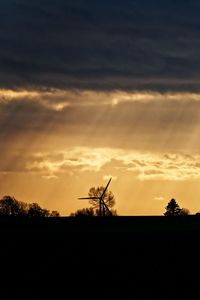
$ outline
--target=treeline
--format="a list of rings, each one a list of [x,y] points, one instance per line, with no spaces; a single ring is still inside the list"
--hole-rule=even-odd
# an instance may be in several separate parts
[[[31,203],[31,204],[16,200],[14,197],[8,196],[4,196],[0,201],[0,216],[18,216],[37,217],[59,217],[60,215],[58,211],[52,210],[54,211],[49,211],[48,209],[40,207],[38,203]]]
[[[51,211],[45,208],[40,207],[39,203],[28,203],[16,200],[14,197],[8,196],[4,196],[0,201],[0,216],[16,216],[39,217],[59,217],[60,215],[58,211],[54,210]],[[164,216],[178,216],[189,215],[190,211],[186,208],[181,208],[178,204],[175,199],[171,199],[165,208]],[[74,213],[72,213],[69,215],[75,217],[90,216],[94,217],[99,215],[99,210],[96,205],[96,203],[91,201],[92,207],[87,208],[79,209]],[[107,200],[108,198],[107,205],[111,208],[115,204],[114,198],[113,194],[108,193]],[[117,210],[111,209],[112,215],[117,217]],[[198,211],[195,215],[200,215]],[[112,204],[111,202],[112,199]]]

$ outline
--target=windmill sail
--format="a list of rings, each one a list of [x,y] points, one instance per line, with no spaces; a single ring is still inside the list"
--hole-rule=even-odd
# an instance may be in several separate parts
[[[110,183],[112,178],[111,177],[105,188],[101,196],[102,200],[108,187]]]

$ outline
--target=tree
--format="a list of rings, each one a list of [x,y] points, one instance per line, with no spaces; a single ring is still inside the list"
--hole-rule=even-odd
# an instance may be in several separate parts
[[[4,196],[0,201],[0,215],[9,216],[21,216],[40,217],[59,217],[59,212],[55,211],[50,212],[49,210],[40,207],[39,204],[35,203],[30,204],[20,201],[16,200],[14,197],[8,196]]]
[[[116,210],[113,210],[113,206],[115,205],[115,199],[113,193],[110,191],[106,190],[105,194],[103,198],[104,201],[107,206],[113,215],[117,215],[117,214]],[[88,195],[90,197],[100,197],[102,194],[105,188],[106,187],[101,186],[96,188],[94,187],[90,188]],[[99,216],[100,215],[99,206],[99,201],[94,199],[90,200],[89,199],[89,203],[91,204],[91,206],[95,213],[95,215]],[[108,215],[108,213],[106,209],[105,211],[105,215]]]
[[[176,199],[171,199],[166,208],[165,207],[166,211],[164,214],[166,216],[175,216],[180,215],[181,211],[181,209],[175,200]]]
[[[16,216],[22,216],[27,214],[28,205],[25,203],[17,200],[13,197],[9,196],[4,196],[0,201],[0,213],[1,215]]]

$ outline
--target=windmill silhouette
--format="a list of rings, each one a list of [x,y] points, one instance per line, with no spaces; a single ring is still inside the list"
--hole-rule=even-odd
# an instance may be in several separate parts
[[[105,216],[107,211],[108,215],[112,216],[112,213],[105,202],[104,199],[106,192],[107,189],[111,181],[112,177],[111,177],[108,182],[105,188],[100,196],[88,197],[82,197],[77,199],[82,200],[95,200],[99,201],[99,215],[101,216]]]

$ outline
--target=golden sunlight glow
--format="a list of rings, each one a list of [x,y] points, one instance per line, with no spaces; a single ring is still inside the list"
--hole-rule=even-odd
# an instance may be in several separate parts
[[[111,177],[113,178],[111,188],[116,198],[118,212],[123,215],[162,214],[166,202],[172,197],[176,198],[182,207],[187,207],[194,212],[200,210],[199,200],[200,186],[200,170],[198,101],[200,104],[200,93],[158,93],[149,91],[143,92],[136,91],[130,92],[113,91],[109,92],[54,90],[10,90],[0,89],[0,104],[3,108],[2,117],[8,131],[6,138],[11,134],[10,140],[4,142],[1,151],[0,187],[1,195],[10,194],[23,201],[38,202],[49,208],[59,210],[64,216],[87,204],[78,202],[77,198],[82,195],[86,195],[90,187],[102,185]],[[25,110],[31,101],[37,104],[36,112],[31,120],[30,109]],[[19,102],[25,109],[13,111],[13,102]],[[27,110],[30,115],[30,125],[27,121]],[[188,117],[188,106],[191,110]],[[9,112],[9,104],[12,108]],[[25,114],[25,122],[22,120]],[[18,133],[20,127],[20,139]]]

